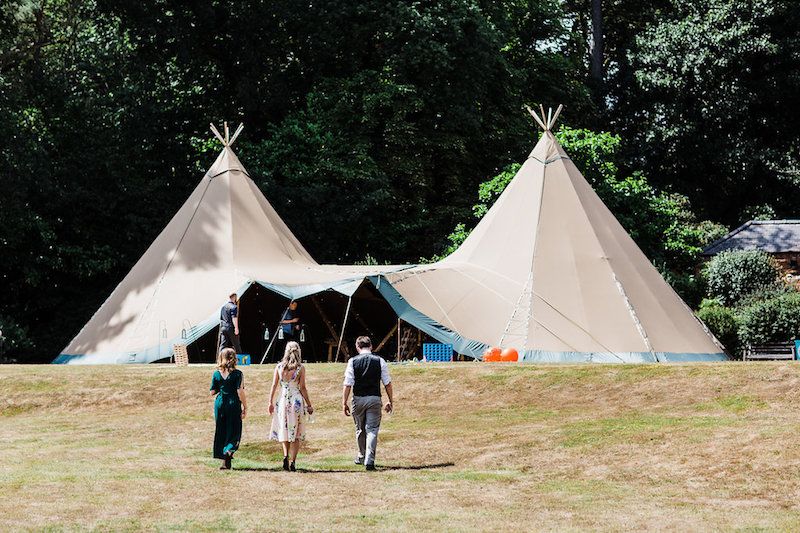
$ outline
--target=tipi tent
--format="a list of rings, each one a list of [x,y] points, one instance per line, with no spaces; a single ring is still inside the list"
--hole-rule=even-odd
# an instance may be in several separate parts
[[[232,140],[215,132],[224,149],[185,204],[86,326],[63,352],[56,362],[148,362],[168,357],[175,342],[190,343],[217,325],[220,296],[235,290],[242,292],[255,283],[287,298],[295,299],[332,289],[349,297],[366,281],[380,293],[398,317],[440,342],[452,343],[457,352],[478,359],[488,346],[515,346],[527,361],[556,362],[619,362],[706,361],[726,359],[721,346],[668,285],[597,196],[550,132],[560,110],[553,117],[531,113],[545,132],[511,183],[459,249],[441,262],[427,265],[358,266],[319,265],[312,259],[257,188],[231,149]]]
[[[390,284],[383,289],[394,292],[427,319],[458,333],[461,351],[475,353],[486,345],[512,346],[518,349],[526,361],[549,362],[633,362],[726,360],[722,347],[653,266],[586,181],[550,131],[561,110],[560,106],[554,115],[530,112],[545,132],[512,181],[462,245],[441,262],[387,275]]]
[[[231,148],[242,127],[230,138],[226,124],[224,136],[212,125],[212,129],[223,145],[223,150],[185,203],[96,313],[56,359],[55,363],[133,363],[150,362],[169,357],[175,343],[190,343],[218,325],[219,309],[231,292],[237,291],[240,295],[257,280],[290,299],[331,288],[347,295],[352,294],[366,275],[378,273],[372,267],[319,266],[311,257],[285,224],[251,179]]]

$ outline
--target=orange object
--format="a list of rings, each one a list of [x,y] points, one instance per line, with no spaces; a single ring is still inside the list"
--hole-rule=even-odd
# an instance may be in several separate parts
[[[519,358],[518,351],[514,348],[505,348],[500,355],[500,361],[507,362],[517,362]]]
[[[500,361],[501,353],[501,349],[497,347],[493,347],[488,349],[484,352],[483,357],[484,362],[496,362]]]

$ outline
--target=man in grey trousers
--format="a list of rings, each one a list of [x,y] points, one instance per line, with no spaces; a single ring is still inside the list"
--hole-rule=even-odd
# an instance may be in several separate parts
[[[377,438],[381,420],[382,399],[380,385],[384,385],[388,399],[385,409],[388,414],[393,410],[393,391],[388,366],[384,359],[372,353],[372,345],[369,337],[361,336],[356,341],[356,348],[359,354],[348,361],[344,380],[342,408],[345,416],[351,416],[351,410],[348,400],[352,390],[352,416],[355,423],[357,444],[359,452],[355,464],[365,464],[366,470],[375,470],[375,456],[377,444]]]

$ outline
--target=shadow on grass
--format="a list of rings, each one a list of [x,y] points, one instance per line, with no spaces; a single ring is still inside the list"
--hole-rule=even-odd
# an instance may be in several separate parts
[[[452,462],[441,463],[420,465],[376,465],[376,471],[405,470],[426,470],[450,467],[456,464]],[[333,468],[327,469],[323,468],[317,469],[297,468],[297,472],[304,473],[358,473],[366,471],[362,468],[355,468],[349,469],[341,469]],[[247,472],[283,472],[282,466],[276,467],[242,467],[240,468],[234,467],[233,470]]]

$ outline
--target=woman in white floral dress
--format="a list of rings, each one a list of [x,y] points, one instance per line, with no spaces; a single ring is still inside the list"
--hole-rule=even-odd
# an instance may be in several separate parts
[[[283,450],[283,469],[289,471],[295,471],[295,462],[301,443],[305,438],[305,413],[312,414],[314,410],[310,402],[305,382],[305,369],[302,364],[300,345],[296,342],[292,341],[287,343],[282,361],[276,366],[270,395],[269,413],[273,416],[271,430],[270,439],[281,442]],[[278,395],[276,400],[276,391]]]

